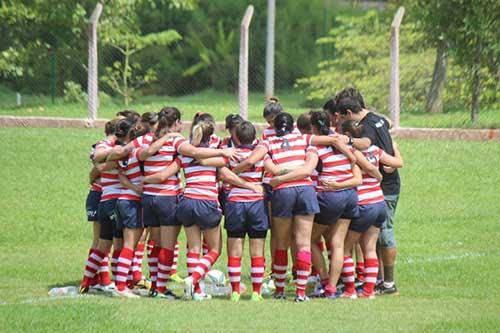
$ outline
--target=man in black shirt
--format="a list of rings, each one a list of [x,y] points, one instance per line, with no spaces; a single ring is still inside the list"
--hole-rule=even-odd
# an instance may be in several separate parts
[[[363,125],[362,138],[354,138],[350,139],[345,137],[346,142],[352,144],[356,149],[361,150],[367,149],[372,145],[376,145],[382,149],[387,153],[394,156],[394,152],[392,140],[389,130],[391,126],[390,122],[384,117],[376,114],[366,109],[362,96],[355,88],[349,88],[342,91],[335,98],[337,110],[341,110],[340,117],[343,120],[354,120]],[[394,217],[400,191],[400,179],[398,170],[382,166],[380,170],[383,176],[381,185],[387,207],[387,218],[382,227],[379,239],[378,246],[381,251],[381,257],[383,264],[383,283],[380,283],[377,288],[380,293],[393,295],[398,293],[394,280],[394,268],[397,251],[393,227]]]

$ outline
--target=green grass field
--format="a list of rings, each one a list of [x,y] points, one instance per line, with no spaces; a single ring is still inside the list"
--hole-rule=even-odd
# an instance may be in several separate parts
[[[257,304],[244,299],[237,304],[222,299],[200,304],[182,301],[172,303],[149,299],[129,300],[92,296],[51,301],[46,295],[49,288],[55,285],[75,285],[79,282],[91,237],[90,225],[85,221],[84,202],[88,187],[86,182],[89,165],[87,158],[90,145],[102,136],[98,130],[1,128],[0,138],[5,147],[0,159],[3,170],[0,197],[0,223],[4,235],[0,244],[0,332],[37,331],[43,332],[136,331],[281,331],[430,332],[497,332],[500,325],[500,276],[497,271],[500,264],[500,206],[497,201],[500,184],[500,144],[493,142],[430,141],[401,140],[400,144],[405,160],[405,167],[402,171],[402,192],[396,218],[399,253],[396,278],[402,294],[398,297],[380,297],[374,300],[315,300],[306,304],[268,300]],[[225,252],[215,267],[224,271]],[[244,277],[249,270],[247,257],[244,261]],[[181,256],[180,267],[184,274],[185,258]]]
[[[148,111],[158,111],[165,105],[176,106],[183,112],[184,120],[190,120],[196,112],[201,111],[210,113],[219,121],[223,121],[226,115],[239,112],[237,94],[224,93],[207,90],[196,94],[177,97],[163,96],[144,96],[133,101],[129,108],[134,109],[141,113]],[[26,106],[18,107],[12,107],[15,102],[15,96],[12,92],[0,87],[0,115],[82,118],[87,118],[87,109],[85,104],[65,104],[58,98],[55,104],[50,103],[50,98],[44,96],[39,97],[31,96],[25,97]],[[401,126],[406,127],[459,128],[470,128],[471,126],[469,110],[448,111],[441,114],[430,114],[423,112],[406,112],[403,105],[401,116]],[[296,116],[311,109],[304,106],[305,97],[295,90],[287,90],[276,93],[286,110]],[[485,109],[480,112],[477,128],[500,128],[500,110],[494,109]],[[262,111],[265,100],[263,94],[257,93],[250,93],[249,104],[249,119],[258,122],[263,122]],[[111,119],[117,111],[122,110],[124,106],[108,101],[102,103],[98,113],[99,118]],[[322,104],[314,106],[320,108]],[[388,110],[381,110],[382,113]]]

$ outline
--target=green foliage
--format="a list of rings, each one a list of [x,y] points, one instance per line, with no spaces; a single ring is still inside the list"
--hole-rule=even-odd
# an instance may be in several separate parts
[[[64,83],[64,95],[63,99],[65,103],[82,103],[86,101],[87,99],[87,95],[82,89],[81,85],[75,82],[71,81],[68,81]]]

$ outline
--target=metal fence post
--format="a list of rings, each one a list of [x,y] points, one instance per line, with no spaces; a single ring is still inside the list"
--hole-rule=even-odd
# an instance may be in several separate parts
[[[239,66],[239,112],[243,119],[248,120],[248,69],[249,47],[249,27],[252,16],[253,16],[254,8],[252,5],[249,5],[246,10],[240,26],[240,43]]]
[[[267,31],[266,54],[265,81],[265,95],[266,101],[274,95],[274,68],[275,46],[275,0],[268,0],[267,19]]]
[[[89,22],[88,48],[89,52],[88,65],[88,85],[87,89],[88,93],[88,118],[91,125],[97,119],[98,97],[98,63],[97,40],[97,26],[103,7],[101,3],[98,3],[91,16]]]
[[[399,70],[399,32],[401,23],[404,13],[404,7],[400,7],[396,13],[393,20],[391,27],[391,45],[390,49],[391,65],[390,95],[389,107],[390,111],[391,119],[395,128],[398,128],[400,125],[400,93]]]

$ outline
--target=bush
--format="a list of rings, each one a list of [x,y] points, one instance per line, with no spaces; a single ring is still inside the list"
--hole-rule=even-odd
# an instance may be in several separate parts
[[[84,103],[87,99],[87,95],[82,89],[81,85],[72,81],[67,81],[65,82],[64,83],[64,90],[63,88],[64,95],[63,99],[65,103]]]

